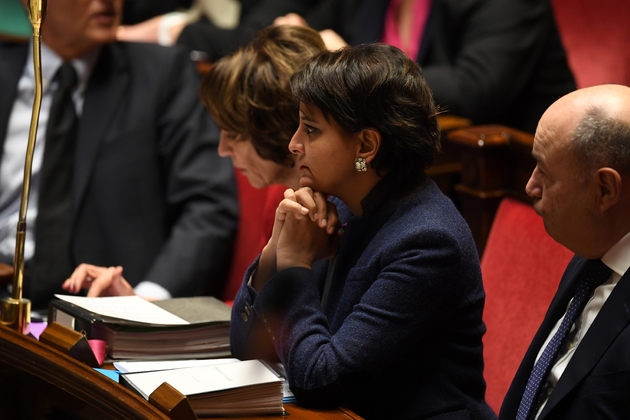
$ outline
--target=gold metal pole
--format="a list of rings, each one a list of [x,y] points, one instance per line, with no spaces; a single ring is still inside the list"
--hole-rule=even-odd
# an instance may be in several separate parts
[[[14,271],[11,297],[2,299],[0,303],[0,323],[8,326],[25,334],[29,333],[31,301],[22,297],[24,270],[24,253],[26,230],[26,217],[30,188],[32,161],[36,140],[42,97],[43,84],[42,80],[41,47],[41,26],[45,16],[47,1],[43,0],[29,0],[27,10],[33,30],[33,49],[35,84],[33,107],[26,154],[18,224],[17,223],[16,244],[14,259]]]

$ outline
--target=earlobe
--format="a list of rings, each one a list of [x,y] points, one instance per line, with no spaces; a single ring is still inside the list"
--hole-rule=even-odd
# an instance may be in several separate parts
[[[357,157],[362,158],[366,160],[368,164],[375,158],[380,148],[382,138],[380,132],[372,128],[363,129],[360,133],[360,137],[361,143],[359,151]]]
[[[612,168],[605,167],[599,169],[595,174],[598,190],[598,198],[600,211],[604,212],[612,207],[620,200],[622,192],[622,182],[620,174]]]

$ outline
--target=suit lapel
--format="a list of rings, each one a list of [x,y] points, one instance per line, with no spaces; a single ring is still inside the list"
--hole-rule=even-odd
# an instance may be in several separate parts
[[[630,272],[626,272],[615,287],[603,306],[583,339],[580,343],[552,393],[540,417],[542,419],[586,377],[600,360],[615,339],[630,321],[630,313],[628,309],[630,302]]]
[[[75,217],[85,192],[100,146],[106,137],[126,91],[129,86],[129,75],[126,68],[126,60],[123,52],[115,43],[102,48],[98,61],[90,78],[86,90],[82,115],[79,126],[74,167],[74,182],[73,186],[74,196],[74,215]]]
[[[0,161],[2,158],[4,142],[7,134],[8,127],[8,123],[17,91],[18,82],[23,72],[28,55],[28,51],[29,43],[0,43]]]
[[[566,312],[568,304],[575,293],[577,286],[577,279],[578,275],[586,261],[578,257],[574,257],[575,264],[571,269],[567,268],[567,271],[555,297],[552,301],[546,315],[527,352],[524,361],[526,360],[530,367],[525,378],[525,383],[527,382],[537,356],[556,323]]]

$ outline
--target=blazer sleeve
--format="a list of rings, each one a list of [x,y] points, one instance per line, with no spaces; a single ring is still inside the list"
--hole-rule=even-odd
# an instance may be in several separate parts
[[[160,70],[164,74],[162,82],[165,87],[159,99],[158,136],[158,152],[161,157],[165,204],[169,210],[167,218],[168,239],[162,247],[144,280],[159,284],[175,296],[196,295],[220,292],[226,279],[237,222],[238,207],[235,183],[231,161],[218,156],[219,129],[207,113],[198,97],[199,75],[183,50]]]

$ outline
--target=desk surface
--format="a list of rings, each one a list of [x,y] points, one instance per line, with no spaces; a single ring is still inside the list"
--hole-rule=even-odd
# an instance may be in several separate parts
[[[267,416],[245,417],[239,417],[239,420],[273,420],[275,419],[292,420],[359,420],[363,418],[348,410],[341,408],[330,410],[316,410],[308,409],[292,404],[285,404],[285,408],[287,415],[283,416]]]

